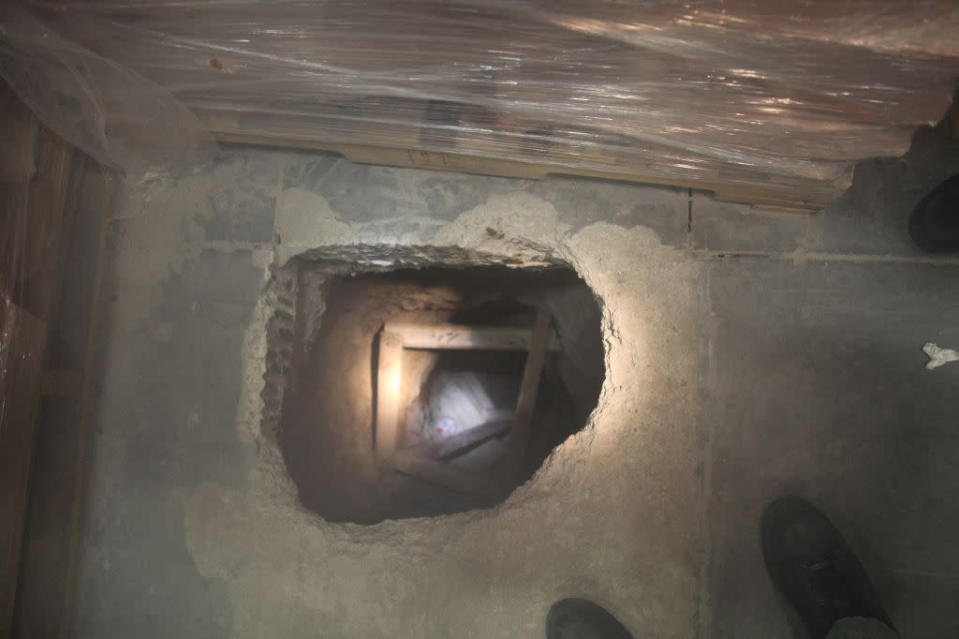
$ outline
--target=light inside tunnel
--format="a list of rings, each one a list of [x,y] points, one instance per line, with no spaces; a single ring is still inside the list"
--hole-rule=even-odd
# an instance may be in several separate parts
[[[423,399],[429,407],[429,420],[426,425],[428,436],[435,437],[447,437],[458,434],[486,423],[494,419],[508,416],[511,412],[509,407],[494,401],[488,388],[491,383],[489,376],[481,373],[462,371],[439,371],[428,390],[429,396]]]
[[[402,369],[398,367],[393,369],[391,375],[392,379],[391,380],[390,386],[393,396],[391,400],[398,403],[401,399],[400,395],[402,386]]]

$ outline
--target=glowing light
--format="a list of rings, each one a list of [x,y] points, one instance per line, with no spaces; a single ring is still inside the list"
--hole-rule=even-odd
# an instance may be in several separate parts
[[[443,371],[435,379],[429,393],[432,418],[432,422],[429,426],[435,436],[448,437],[477,426],[489,421],[497,409],[494,401],[490,396],[486,384],[490,381],[489,377],[475,372],[457,371]]]
[[[401,368],[397,365],[393,370],[391,375],[390,384],[391,393],[393,394],[394,401],[399,401],[399,397],[401,388]]]

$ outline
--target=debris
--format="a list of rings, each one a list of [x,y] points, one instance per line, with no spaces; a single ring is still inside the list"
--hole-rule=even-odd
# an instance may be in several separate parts
[[[927,370],[932,370],[953,361],[959,361],[959,354],[956,350],[940,348],[937,344],[929,342],[923,346],[923,351],[929,356],[930,360],[926,365]]]

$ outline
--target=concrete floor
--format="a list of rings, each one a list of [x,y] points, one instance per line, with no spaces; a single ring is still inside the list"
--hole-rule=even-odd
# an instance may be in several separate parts
[[[534,182],[361,166],[319,155],[233,150],[202,173],[163,180],[130,193],[112,226],[109,286],[87,524],[80,573],[77,637],[541,637],[549,603],[568,594],[590,597],[609,607],[639,638],[803,637],[796,620],[772,590],[759,555],[757,521],[764,503],[783,494],[803,495],[820,505],[854,544],[905,638],[935,638],[959,634],[954,604],[959,598],[959,419],[956,412],[959,364],[924,371],[923,343],[959,347],[959,259],[921,256],[909,246],[904,218],[926,188],[959,168],[957,142],[923,129],[906,159],[863,162],[847,195],[818,216],[776,214],[723,204],[683,190],[561,179]],[[601,400],[586,429],[563,444],[537,475],[496,510],[362,527],[327,523],[299,507],[262,409],[266,323],[281,302],[270,268],[304,251],[331,258],[388,260],[398,246],[404,255],[476,252],[492,263],[562,260],[574,266],[603,301],[607,376]]]

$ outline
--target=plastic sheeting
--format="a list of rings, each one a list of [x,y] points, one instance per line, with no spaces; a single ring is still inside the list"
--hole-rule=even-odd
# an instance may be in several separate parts
[[[45,327],[56,285],[53,276],[59,255],[63,221],[63,202],[69,183],[72,150],[61,140],[42,130],[29,110],[12,95],[8,88],[0,85],[0,137],[4,142],[0,155],[0,444],[9,444],[8,429],[11,420],[22,419],[28,412],[31,397],[20,397],[25,389],[23,377],[36,377],[40,370],[47,337]],[[0,622],[4,611],[0,609]]]
[[[204,144],[203,132],[182,104],[217,134],[312,143],[329,148],[358,145],[430,151],[547,166],[550,170],[739,190],[772,200],[821,203],[848,184],[851,162],[865,157],[902,154],[916,125],[937,121],[948,106],[959,64],[959,6],[956,2],[883,0],[826,1],[744,0],[560,0],[556,1],[300,0],[74,0],[28,5],[41,20],[32,31],[4,28],[0,72],[54,130],[96,129],[79,144],[123,165],[145,145],[159,153]]]
[[[49,128],[106,166],[139,171],[177,163],[193,163],[211,152],[212,138],[195,115],[168,91],[135,72],[120,61],[102,56],[61,35],[33,13],[10,6],[0,9],[0,76]],[[98,30],[91,25],[87,28],[92,32]]]

